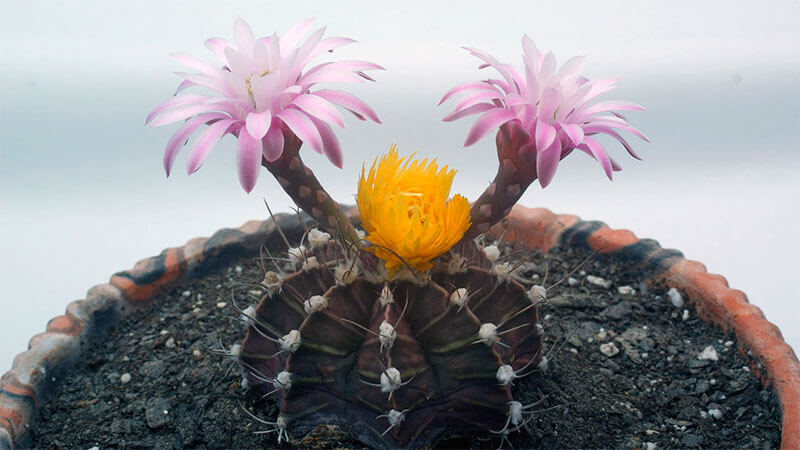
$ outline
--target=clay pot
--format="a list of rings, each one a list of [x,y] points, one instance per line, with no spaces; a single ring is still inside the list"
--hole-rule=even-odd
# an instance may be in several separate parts
[[[17,355],[10,370],[0,378],[0,449],[25,446],[28,429],[41,402],[46,400],[53,380],[82,356],[87,344],[131,311],[150,303],[159,292],[187,279],[201,277],[215,268],[240,258],[257,254],[261,244],[280,246],[282,241],[272,220],[248,222],[236,229],[222,229],[209,238],[194,238],[181,247],[165,249],[160,255],[139,261],[132,269],[114,274],[109,283],[96,286],[88,291],[86,299],[67,304],[66,313],[51,319],[45,332],[36,335],[30,340],[29,349]],[[572,215],[557,215],[545,209],[531,209],[516,206],[508,217],[505,226],[497,225],[488,234],[544,251],[557,246],[582,246],[639,266],[648,282],[662,282],[683,291],[699,317],[725,330],[736,334],[740,352],[750,355],[751,368],[765,384],[776,389],[783,414],[781,448],[800,448],[800,362],[775,325],[767,321],[759,308],[749,303],[744,293],[729,288],[724,277],[707,273],[704,264],[684,259],[679,251],[662,249],[655,240],[637,238],[631,231],[611,229],[601,222],[583,221]],[[278,215],[276,220],[289,239],[299,239],[302,230],[295,215]]]

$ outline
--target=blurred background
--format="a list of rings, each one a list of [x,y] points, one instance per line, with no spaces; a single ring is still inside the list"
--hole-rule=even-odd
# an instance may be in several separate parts
[[[188,178],[183,168],[185,153],[179,156],[173,176],[165,178],[161,154],[176,125],[153,129],[143,125],[146,113],[173,93],[180,79],[171,72],[185,70],[167,55],[178,50],[210,58],[202,42],[211,35],[231,38],[237,14],[249,22],[257,36],[285,32],[293,23],[312,17],[328,28],[327,36],[350,36],[360,42],[336,50],[335,58],[372,60],[388,70],[371,73],[378,82],[338,86],[363,98],[385,122],[381,126],[346,116],[347,128],[338,134],[346,156],[343,170],[336,169],[321,156],[306,150],[304,157],[336,199],[352,204],[360,167],[396,142],[402,151],[435,157],[458,170],[453,190],[474,199],[494,176],[496,160],[492,137],[466,149],[461,147],[471,120],[445,124],[441,119],[454,105],[435,106],[442,94],[457,83],[487,77],[461,45],[482,48],[502,61],[521,66],[521,34],[528,33],[540,49],[553,49],[560,63],[575,55],[589,56],[584,72],[589,78],[620,77],[619,88],[603,97],[645,104],[649,111],[627,114],[628,119],[651,138],[652,144],[630,139],[644,163],[626,157],[622,148],[603,140],[624,168],[611,183],[593,160],[580,153],[563,161],[552,184],[545,191],[534,184],[520,202],[629,229],[706,264],[710,272],[723,274],[733,288],[741,289],[778,325],[794,349],[800,349],[800,303],[797,299],[800,185],[800,31],[800,2],[775,0],[766,4],[738,1],[471,2],[387,2],[41,1],[12,2],[0,1],[0,318],[0,373],[9,369],[14,355],[72,300],[83,298],[87,289],[141,259],[216,230],[267,217],[262,197],[277,211],[288,211],[292,203],[265,170],[251,195],[240,189],[235,168],[234,139],[229,136],[216,147],[200,171]]]

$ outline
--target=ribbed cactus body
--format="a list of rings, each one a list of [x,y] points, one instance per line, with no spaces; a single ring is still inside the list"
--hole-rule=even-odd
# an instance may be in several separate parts
[[[432,442],[447,427],[461,428],[467,433],[503,429],[507,423],[512,396],[510,380],[536,367],[541,355],[541,336],[537,329],[537,310],[521,285],[512,280],[500,278],[492,272],[493,266],[471,241],[455,249],[450,262],[440,261],[431,271],[427,280],[404,280],[385,282],[365,268],[377,266],[373,256],[363,251],[355,267],[362,273],[349,283],[337,282],[336,267],[343,263],[333,244],[315,254],[321,265],[286,277],[279,292],[265,295],[258,306],[242,347],[241,359],[249,385],[261,392],[280,396],[280,423],[293,436],[301,436],[320,424],[334,424],[350,432],[354,438],[374,447],[419,446]],[[453,260],[463,261],[456,274],[454,268]]]

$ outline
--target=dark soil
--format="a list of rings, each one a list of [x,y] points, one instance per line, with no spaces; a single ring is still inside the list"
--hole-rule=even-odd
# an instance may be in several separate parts
[[[781,411],[774,390],[763,388],[747,367],[747,358],[737,352],[736,338],[715,329],[670,302],[663,289],[641,286],[637,273],[595,255],[578,273],[548,291],[549,301],[541,307],[548,361],[547,367],[515,382],[515,399],[532,405],[525,429],[509,434],[507,440],[488,432],[475,437],[446,436],[438,445],[447,448],[498,448],[616,448],[775,448],[779,447]],[[264,277],[257,257],[169,291],[152,307],[134,314],[112,330],[107,338],[90,348],[90,357],[62,379],[41,411],[31,434],[33,446],[47,448],[134,447],[180,448],[185,447],[242,448],[278,447],[275,434],[255,434],[270,427],[256,421],[244,409],[264,420],[275,421],[277,404],[242,388],[240,371],[231,360],[214,353],[242,341],[245,331],[234,312],[224,304],[245,306],[256,303],[261,294],[255,283]],[[524,280],[538,276],[537,283],[549,272],[546,287],[561,279],[587,256],[581,251],[556,251],[548,255],[534,254],[517,271]],[[360,447],[335,429],[325,428],[315,437],[292,436],[300,446]],[[612,281],[609,288],[590,284],[588,274]],[[697,358],[709,345],[715,349],[718,361]],[[599,349],[603,343],[607,353],[611,345],[619,352],[609,357]],[[619,293],[622,286],[631,286],[636,293]]]

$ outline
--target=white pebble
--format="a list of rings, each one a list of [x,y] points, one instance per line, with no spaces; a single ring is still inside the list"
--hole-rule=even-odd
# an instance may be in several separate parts
[[[733,346],[734,342],[730,340],[729,340],[724,343],[725,348],[726,347],[730,347]]]
[[[170,337],[165,343],[165,346],[168,348],[173,348],[176,346],[174,338]]]
[[[169,332],[166,330],[161,330],[160,333],[160,335],[167,335]]]
[[[237,274],[241,274],[243,272],[243,268],[241,266],[237,265],[234,269]]]
[[[123,373],[120,378],[120,382],[123,384],[126,384],[131,381],[131,375],[128,373]]]
[[[220,308],[225,308],[227,305],[227,303],[222,301],[216,303],[216,307],[222,309]]]
[[[644,442],[644,450],[656,450],[657,448],[657,444],[652,442]]]
[[[586,277],[586,281],[593,285],[607,289],[609,289],[611,285],[611,281],[606,280],[603,278],[593,275],[589,275]]]
[[[715,419],[721,419],[723,415],[722,411],[721,410],[716,408],[713,408],[708,410],[708,414]]]
[[[182,296],[184,297],[187,297],[191,296],[191,292],[190,290],[186,290],[182,292]]]
[[[718,354],[713,346],[708,346],[696,357],[700,360],[718,361]]]
[[[579,273],[580,276],[586,276],[586,274],[587,274],[585,270],[581,270]]]
[[[198,349],[194,349],[192,353],[194,357],[200,357],[201,355],[201,351]]]
[[[689,319],[690,314],[688,310],[686,309],[684,309],[681,317],[683,321],[685,321]]]
[[[569,277],[567,281],[568,285],[571,286],[575,286],[575,285],[579,284],[579,281],[576,279],[572,277]]]
[[[635,294],[635,290],[630,286],[624,285],[626,286],[619,286],[617,289],[618,293],[622,295],[633,295]]]
[[[667,295],[674,306],[678,308],[682,307],[684,305],[684,301],[682,296],[678,290],[673,287],[667,291]]]
[[[602,341],[606,339],[608,333],[603,329],[599,329],[601,330],[597,333],[596,338],[597,340]]]
[[[599,348],[600,348],[601,353],[609,357],[611,357],[619,353],[619,350],[613,342],[611,343],[607,343],[601,344]]]

